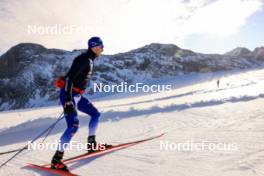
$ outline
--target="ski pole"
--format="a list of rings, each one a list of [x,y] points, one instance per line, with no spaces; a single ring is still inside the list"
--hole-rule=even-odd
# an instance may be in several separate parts
[[[31,141],[29,142],[32,143],[42,136],[44,134],[50,130],[50,129],[54,128],[54,127],[60,120],[64,118],[64,113],[62,113],[55,122],[46,129]],[[15,154],[2,164],[0,165],[0,169],[1,168],[9,162],[24,150],[28,148],[28,144],[26,145],[15,153]]]
[[[22,149],[23,148],[18,148],[20,149],[9,150],[11,151],[0,152],[0,155],[8,154],[11,153],[16,152]],[[44,142],[54,128],[55,126],[54,124],[53,127],[50,128],[48,132],[44,138],[41,142],[42,144]],[[26,147],[25,149],[27,149]]]
[[[56,124],[55,122],[53,125],[53,126],[50,127],[47,133],[41,142],[42,143],[43,143],[52,131],[54,128]],[[63,117],[64,119],[64,116],[60,116],[59,119],[60,121]]]
[[[26,148],[23,147],[23,148],[16,149],[4,152],[0,152],[0,155],[8,154],[11,153],[16,152],[24,148],[24,149],[28,149]],[[54,128],[56,124],[55,122],[52,127],[51,125],[49,129],[49,130],[45,137],[44,138],[41,143],[43,143],[49,135]],[[61,118],[61,117],[62,116],[58,117]]]
[[[0,156],[1,155],[12,153],[20,150],[23,148],[18,148],[20,149],[9,150],[11,151],[0,152]]]

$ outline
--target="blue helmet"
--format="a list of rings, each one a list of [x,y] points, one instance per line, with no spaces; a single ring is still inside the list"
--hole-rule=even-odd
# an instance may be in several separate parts
[[[98,46],[100,46],[102,49],[104,47],[103,42],[100,38],[101,37],[91,37],[88,41],[88,48],[92,48]]]

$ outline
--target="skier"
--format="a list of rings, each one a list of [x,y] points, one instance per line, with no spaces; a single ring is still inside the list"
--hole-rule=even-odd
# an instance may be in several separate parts
[[[219,78],[217,81],[217,86],[219,89],[220,82]]]
[[[94,106],[89,100],[82,95],[84,92],[87,83],[92,73],[93,67],[93,63],[96,58],[100,56],[103,51],[104,46],[102,40],[98,37],[93,37],[88,40],[88,50],[84,53],[76,57],[73,62],[68,72],[65,76],[61,77],[55,82],[55,86],[60,88],[60,101],[63,107],[66,121],[67,125],[67,128],[61,137],[57,150],[54,155],[51,161],[51,168],[61,170],[68,171],[67,167],[62,161],[64,153],[64,146],[68,144],[73,136],[77,131],[79,127],[79,120],[78,120],[76,108],[81,111],[91,116],[91,119],[88,126],[89,130],[87,148],[88,152],[94,150],[95,146],[97,145],[95,137],[99,119],[100,115],[99,111]],[[74,100],[78,98],[78,101]]]

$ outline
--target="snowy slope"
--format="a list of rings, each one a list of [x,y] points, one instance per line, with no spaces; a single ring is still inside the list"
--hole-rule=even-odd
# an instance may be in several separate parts
[[[224,176],[233,175],[247,176],[264,174],[264,143],[263,139],[264,111],[263,107],[264,101],[264,70],[256,70],[241,73],[231,74],[222,73],[217,75],[205,74],[201,77],[196,77],[192,75],[185,77],[183,85],[176,85],[181,79],[175,78],[167,81],[175,85],[173,91],[152,94],[114,96],[106,97],[93,102],[102,112],[101,121],[97,136],[98,140],[115,144],[151,136],[164,132],[168,132],[161,138],[93,159],[87,159],[83,161],[70,164],[69,167],[75,174],[101,176],[107,175],[114,176],[127,176],[173,175],[186,176],[194,175],[201,176]],[[38,109],[4,112],[0,113],[0,152],[21,147],[29,140],[33,138],[55,120],[61,112],[61,107],[51,107]],[[0,175],[42,175],[31,170],[21,169],[25,164],[31,162],[39,164],[49,163],[54,151],[26,151],[0,170]],[[175,143],[186,143],[190,141],[197,144],[204,142],[216,144],[225,143],[234,145],[236,149],[227,151],[219,150],[166,150],[160,146],[162,142]],[[85,142],[87,135],[87,124],[89,119],[84,114],[80,114],[81,128],[73,139],[80,142]],[[65,126],[65,122],[61,121],[46,142],[54,142],[59,138]],[[66,158],[81,153],[80,151],[72,150],[66,152]],[[3,162],[12,155],[0,156],[0,162]],[[216,77],[220,77],[220,88],[216,87]]]

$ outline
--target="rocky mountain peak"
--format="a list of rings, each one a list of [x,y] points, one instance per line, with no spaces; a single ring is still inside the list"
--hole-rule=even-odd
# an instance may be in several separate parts
[[[2,65],[2,67],[0,70],[0,78],[5,77],[7,77],[19,72],[27,63],[31,61],[32,56],[39,54],[45,51],[47,49],[41,45],[32,43],[22,43],[17,45],[16,45],[10,49],[0,57],[0,65]]]
[[[226,53],[226,55],[233,56],[246,56],[250,54],[252,52],[248,49],[243,47],[238,47]]]

